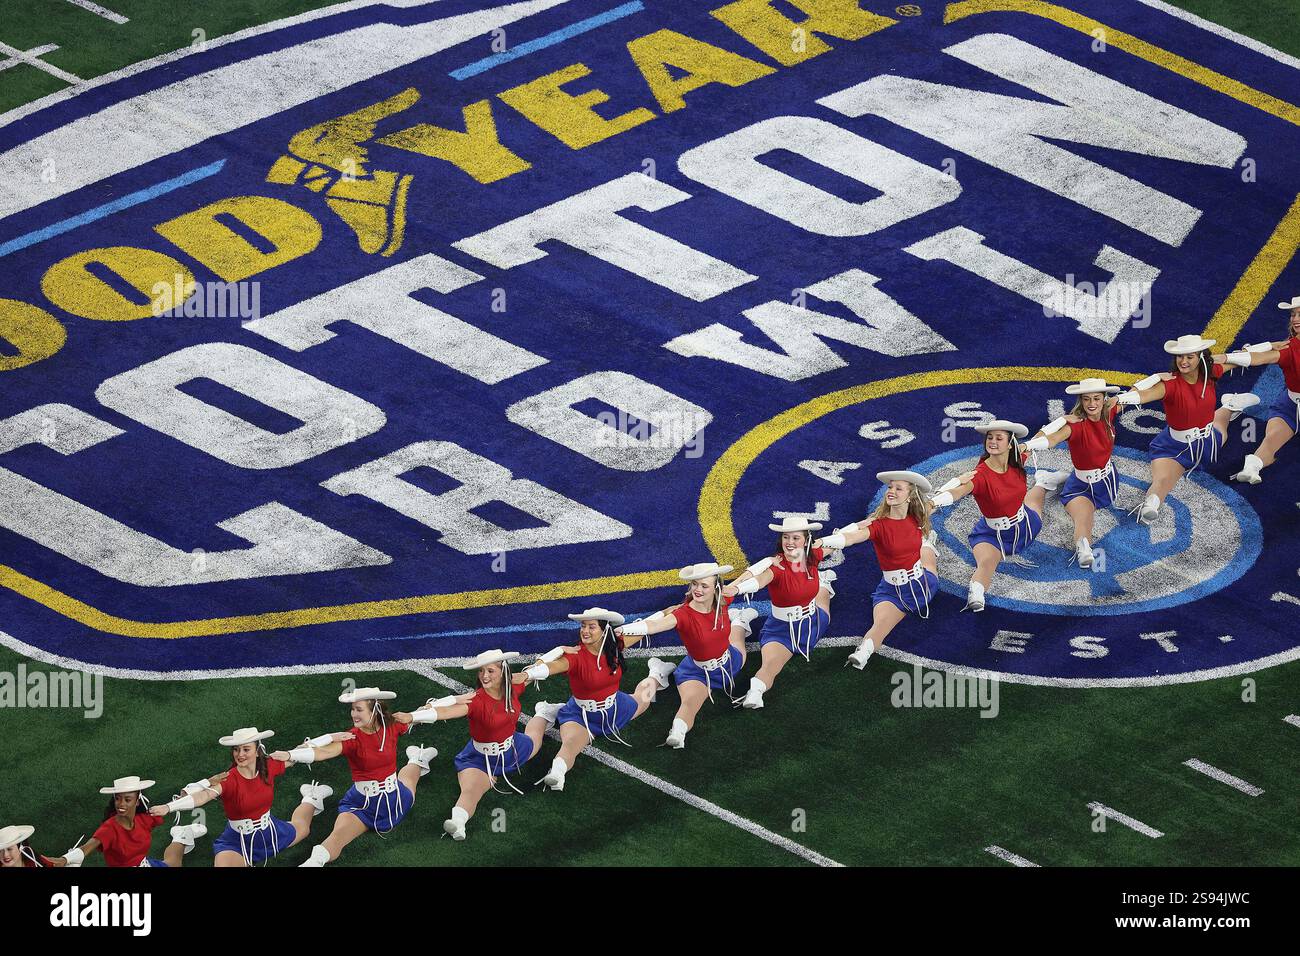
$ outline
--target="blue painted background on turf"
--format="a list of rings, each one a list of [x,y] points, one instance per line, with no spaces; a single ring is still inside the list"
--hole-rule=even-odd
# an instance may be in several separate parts
[[[495,385],[483,385],[356,327],[338,326],[333,341],[297,354],[240,329],[237,320],[177,318],[98,323],[53,310],[68,328],[68,344],[52,359],[2,375],[0,418],[45,402],[67,402],[127,431],[70,459],[34,445],[6,454],[0,464],[179,547],[212,551],[241,545],[214,525],[267,501],[276,500],[394,556],[389,566],[285,579],[151,590],[120,585],[9,532],[0,531],[2,562],[112,614],[150,621],[181,620],[663,569],[706,558],[695,509],[700,486],[717,456],[756,423],[811,397],[862,382],[917,371],[1009,364],[1066,364],[1146,373],[1163,367],[1162,340],[1203,327],[1295,197],[1300,171],[1299,129],[1114,49],[1094,54],[1089,37],[1036,17],[994,13],[943,26],[937,5],[861,42],[830,41],[835,50],[737,89],[713,85],[686,95],[687,107],[583,150],[573,151],[494,99],[500,139],[534,165],[526,172],[486,187],[433,160],[375,145],[373,163],[414,174],[406,244],[393,260],[362,255],[352,234],[315,193],[263,182],[294,132],[414,86],[423,97],[392,129],[422,121],[455,127],[462,106],[579,61],[592,70],[584,83],[609,93],[606,116],[654,104],[626,53],[626,41],[665,27],[765,61],[700,5],[650,2],[643,11],[458,82],[447,74],[492,53],[487,36],[0,221],[0,243],[219,160],[221,174],[0,259],[0,295],[49,307],[39,285],[44,269],[67,254],[118,243],[169,251],[153,225],[230,195],[263,194],[299,204],[323,223],[324,239],[314,254],[260,276],[263,315],[429,251],[484,274],[486,281],[426,301],[549,359],[549,364]],[[851,121],[816,105],[817,98],[882,72],[1036,99],[1036,95],[939,52],[955,42],[991,31],[1011,34],[1232,129],[1245,137],[1259,177],[1089,147],[1068,148],[1206,210],[1178,250],[962,155],[955,156],[963,194],[954,202],[864,238],[817,237],[687,179],[674,166],[683,151],[764,118],[789,114],[826,119],[939,169],[952,150],[873,116]],[[97,405],[92,393],[103,379],[193,343],[227,340],[258,349],[382,407],[389,421],[380,432],[290,469],[245,473]],[[450,440],[634,527],[630,540],[510,554],[503,574],[438,542],[437,534],[381,506],[328,493],[319,483],[416,440]],[[561,619],[571,605],[518,606],[179,641],[124,640],[76,625],[2,590],[3,629],[29,643],[86,661],[163,668],[295,663],[465,653],[502,637],[479,630]],[[754,282],[697,304],[555,242],[538,262],[501,272],[453,249],[450,243],[626,173],[640,171],[653,159],[657,177],[692,196],[655,214],[632,209],[623,215],[759,276]],[[834,342],[847,367],[795,383],[782,383],[738,366],[672,355],[661,346],[674,336],[720,322],[745,330],[745,340],[768,346],[740,312],[851,267],[882,277],[878,287],[958,346],[956,351],[895,360]],[[505,420],[507,406],[598,369],[629,371],[713,412],[702,454],[645,474],[611,471]],[[900,250],[955,224],[981,232],[992,246],[1054,275],[1101,280],[1091,261],[1105,243],[1160,267],[1151,328],[1128,328],[1108,347],[1020,298],[941,263],[924,263]],[[1233,591],[1147,617],[1148,629],[1211,629],[1262,606],[1258,636],[1231,649],[1242,660],[1289,648],[1295,639],[1271,593],[1295,585],[1298,521],[1293,496],[1277,494],[1297,466],[1292,448],[1264,485],[1242,491],[1265,521],[1266,556]],[[376,20],[409,24],[486,5],[451,0],[423,9],[366,8],[221,47],[98,89],[0,128],[5,149],[129,96],[226,63]],[[1300,102],[1297,71],[1144,6],[1073,0],[1071,7],[1292,102]],[[736,527],[751,558],[767,547],[764,516],[811,506],[819,479],[765,468],[742,482]],[[948,600],[940,606],[943,627],[985,658],[994,623],[1013,629],[1058,628],[1061,622],[1001,611],[958,620]],[[574,0],[507,28],[512,46],[553,33],[617,5]],[[1141,641],[1104,662],[1116,674],[1199,666],[1212,657],[1192,652],[1174,665]],[[1293,263],[1242,334],[1243,342],[1279,335],[1275,303],[1300,291],[1300,271]],[[898,452],[862,449],[863,472],[912,464],[939,451],[937,424]],[[853,200],[870,191],[793,157],[773,153],[767,162]],[[838,634],[865,630],[871,587],[839,587],[834,628]],[[1016,385],[983,400],[1034,422],[1044,411],[1047,392]],[[671,591],[574,600],[645,610],[669,603]],[[1061,649],[1010,664],[1058,674],[1084,666]],[[822,434],[802,457],[837,459],[856,432]],[[524,649],[553,645],[554,634],[520,631],[516,643]],[[1243,452],[1236,436],[1214,472],[1224,478]],[[492,313],[490,294],[505,289],[509,311]],[[811,300],[813,307],[849,318],[844,308]],[[1121,625],[1090,621],[1098,634]]]

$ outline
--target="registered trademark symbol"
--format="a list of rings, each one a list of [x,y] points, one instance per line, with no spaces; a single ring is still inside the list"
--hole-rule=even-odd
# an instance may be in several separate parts
[[[904,4],[895,8],[895,12],[900,16],[909,17],[921,16],[922,12],[920,6],[913,4]]]

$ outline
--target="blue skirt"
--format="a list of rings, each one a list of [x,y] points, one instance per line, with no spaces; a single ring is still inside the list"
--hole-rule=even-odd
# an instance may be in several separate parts
[[[1148,456],[1151,461],[1162,458],[1174,460],[1189,472],[1216,459],[1218,452],[1223,446],[1223,437],[1217,428],[1212,428],[1209,437],[1190,443],[1176,441],[1167,426],[1150,442]]]
[[[935,573],[927,569],[919,579],[903,585],[890,584],[882,577],[872,596],[872,606],[882,603],[890,603],[904,611],[928,617],[929,605],[939,590],[938,579]]]
[[[1103,480],[1093,483],[1082,481],[1073,471],[1062,487],[1060,493],[1060,499],[1063,505],[1078,497],[1085,497],[1092,501],[1095,508],[1100,509],[1111,507],[1116,501],[1118,490],[1118,474],[1112,469],[1112,474]]]
[[[735,679],[742,667],[743,659],[739,650],[734,645],[728,648],[728,661],[722,667],[711,671],[704,671],[691,656],[686,656],[677,666],[674,672],[675,681],[679,685],[691,681],[704,683],[710,688],[723,689],[729,693],[733,693]]]
[[[826,633],[829,626],[829,614],[823,609],[817,606],[814,616],[793,623],[780,620],[772,616],[767,617],[760,633],[760,648],[771,643],[778,644],[793,653],[807,657],[811,650]]]
[[[1300,403],[1290,397],[1288,390],[1284,389],[1270,406],[1267,416],[1267,421],[1275,418],[1283,420],[1294,432],[1300,432]]]
[[[1031,544],[1041,530],[1043,518],[1031,508],[1025,508],[1025,520],[1005,531],[998,532],[991,528],[983,516],[978,519],[967,538],[972,551],[978,543],[985,543],[999,549],[1005,558],[1020,554]]]
[[[495,777],[518,771],[534,754],[534,745],[532,739],[517,731],[513,736],[511,749],[503,754],[488,756],[478,752],[470,741],[454,758],[454,766],[457,773],[466,770],[478,770]]]
[[[584,712],[572,696],[559,711],[557,717],[557,726],[573,722],[584,724],[584,713],[586,718],[585,725],[592,737],[616,736],[634,718],[638,705],[636,699],[624,692],[617,691],[615,704],[609,710],[597,712]]]
[[[345,793],[338,806],[338,813],[350,812],[354,814],[367,828],[384,834],[400,823],[414,802],[415,796],[407,786],[399,781],[395,791],[368,798],[359,792],[355,784]]]
[[[293,825],[272,815],[269,827],[246,836],[239,834],[228,824],[212,845],[214,855],[224,851],[239,853],[251,864],[263,863],[289,847],[296,838],[297,834]]]

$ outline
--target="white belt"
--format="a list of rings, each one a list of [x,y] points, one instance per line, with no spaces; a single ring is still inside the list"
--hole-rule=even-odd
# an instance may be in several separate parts
[[[1193,428],[1182,430],[1170,428],[1170,434],[1177,442],[1190,443],[1196,441],[1200,441],[1209,438],[1213,430],[1213,424],[1208,424],[1202,428]]]
[[[477,752],[486,756],[498,756],[507,753],[513,746],[513,738],[508,738],[501,742],[482,742],[471,739],[471,744]]]
[[[396,791],[398,784],[398,776],[394,773],[381,781],[354,781],[353,785],[360,793],[368,798],[377,796],[383,793]]]
[[[730,651],[728,650],[719,657],[715,659],[706,661],[696,661],[697,665],[703,670],[707,672],[717,670],[723,668],[729,663],[730,657]]]
[[[985,518],[986,523],[990,529],[1001,531],[1009,530],[1026,519],[1026,512],[1023,504],[1018,510],[1015,515],[1006,517]]]
[[[816,602],[812,601],[807,606],[785,607],[772,605],[771,614],[776,619],[789,622],[799,621],[814,616],[817,609]]]
[[[884,570],[883,575],[884,580],[891,585],[900,586],[912,581],[918,580],[923,577],[926,569],[919,559],[911,569]]]
[[[1098,469],[1086,470],[1076,468],[1074,471],[1077,478],[1082,481],[1089,484],[1094,484],[1100,482],[1109,477],[1113,470],[1113,465],[1109,460],[1104,467]]]
[[[608,710],[615,705],[617,698],[617,691],[602,701],[574,698],[575,703],[583,710],[589,712],[599,712]]]
[[[271,813],[269,811],[258,819],[246,819],[228,820],[229,826],[236,832],[245,835],[249,835],[261,830],[266,829],[271,826]]]

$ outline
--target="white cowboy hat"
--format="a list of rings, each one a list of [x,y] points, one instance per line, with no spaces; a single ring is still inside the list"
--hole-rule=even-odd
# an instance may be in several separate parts
[[[338,698],[339,702],[350,704],[357,701],[368,700],[374,701],[395,699],[397,695],[393,692],[385,691],[375,687],[366,687],[343,693]]]
[[[801,517],[786,515],[780,525],[770,524],[768,529],[782,533],[806,532],[819,530],[824,526],[820,523],[813,522]]]
[[[883,471],[876,474],[877,479],[886,484],[892,481],[898,480],[911,483],[923,494],[929,495],[932,490],[932,485],[928,478],[914,471],[900,470],[896,471]]]
[[[1102,378],[1085,378],[1076,384],[1068,385],[1065,390],[1067,394],[1076,395],[1093,393],[1116,394],[1124,390],[1120,387],[1109,385]]]
[[[733,570],[733,566],[727,565],[720,565],[714,562],[705,562],[685,567],[678,572],[680,578],[686,581],[695,581],[711,576],[719,577]]]
[[[493,664],[505,663],[521,656],[516,652],[508,652],[498,649],[492,649],[480,653],[477,657],[469,661],[463,668],[468,671],[476,671],[483,667]]]
[[[1300,295],[1292,299],[1288,302],[1279,303],[1279,308],[1288,311],[1300,308]]]
[[[122,778],[116,778],[112,786],[99,788],[99,794],[117,794],[143,791],[153,786],[156,782],[152,780],[142,780],[139,776],[132,775]]]
[[[255,727],[237,729],[233,734],[219,738],[218,743],[223,746],[233,747],[256,742],[266,739],[274,735],[274,731],[260,731]]]
[[[621,614],[598,607],[594,607],[577,614],[567,614],[568,619],[576,621],[595,620],[609,623],[617,627],[625,623],[625,618]]]
[[[1164,351],[1169,354],[1176,355],[1183,355],[1199,353],[1215,345],[1217,340],[1203,338],[1197,334],[1180,335],[1176,340],[1169,340],[1164,343]]]
[[[31,837],[35,830],[34,826],[24,825],[8,826],[0,829],[0,850],[7,849],[25,842]]]
[[[1028,435],[1029,430],[1025,425],[1007,420],[996,419],[988,423],[975,426],[975,430],[983,434],[996,430],[1006,431],[1019,439]]]

